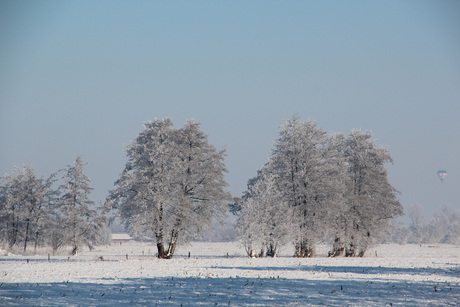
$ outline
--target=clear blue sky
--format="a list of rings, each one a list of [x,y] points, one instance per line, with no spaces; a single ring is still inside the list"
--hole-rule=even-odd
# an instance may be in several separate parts
[[[395,162],[389,166],[389,180],[401,193],[401,201],[406,208],[412,203],[421,203],[429,216],[441,205],[449,203],[460,210],[460,1],[34,1],[4,1],[0,3],[0,175],[11,172],[16,165],[31,164],[39,176],[64,168],[80,154],[87,163],[86,172],[92,181],[94,200],[103,201],[126,163],[123,144],[131,143],[142,129],[144,121],[170,116],[179,127],[190,117],[202,123],[202,127],[216,147],[226,146],[228,154],[226,162],[229,173],[227,177],[232,195],[240,196],[247,182],[266,161],[282,121],[296,114],[305,119],[313,119],[326,131],[347,133],[354,128],[370,129],[378,143],[388,147]],[[442,185],[436,175],[438,169],[446,169],[449,175]]]

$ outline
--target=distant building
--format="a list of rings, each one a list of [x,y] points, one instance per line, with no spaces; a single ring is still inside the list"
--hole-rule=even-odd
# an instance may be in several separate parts
[[[111,242],[114,244],[120,244],[120,245],[125,242],[128,242],[134,240],[129,234],[125,233],[112,233],[111,238]]]

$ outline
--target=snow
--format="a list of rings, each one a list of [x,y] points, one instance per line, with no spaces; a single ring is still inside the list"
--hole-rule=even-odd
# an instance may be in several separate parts
[[[454,306],[460,304],[460,247],[449,245],[422,246],[416,245],[380,245],[368,251],[364,258],[326,258],[327,246],[318,246],[318,258],[292,258],[293,250],[287,248],[279,258],[263,258],[253,259],[246,257],[244,249],[239,243],[218,243],[196,242],[186,246],[179,246],[174,259],[162,260],[155,258],[156,247],[151,243],[132,242],[102,247],[92,251],[84,250],[77,256],[70,256],[66,253],[48,258],[47,252],[42,250],[42,255],[32,256],[15,255],[0,251],[0,306],[121,306],[132,305],[167,306],[222,305],[277,306],[281,305],[304,306],[312,305],[363,306]]]

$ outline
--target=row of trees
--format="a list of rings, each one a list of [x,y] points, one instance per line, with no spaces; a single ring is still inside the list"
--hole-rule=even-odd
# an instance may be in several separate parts
[[[397,192],[388,181],[385,164],[392,161],[388,150],[371,141],[371,133],[355,129],[347,138],[342,134],[328,134],[323,131],[312,121],[303,121],[294,116],[283,125],[268,162],[258,172],[257,176],[248,182],[248,188],[241,199],[234,204],[232,210],[238,217],[239,238],[243,241],[249,256],[275,256],[281,247],[289,243],[294,243],[296,257],[309,257],[314,255],[316,242],[327,240],[334,243],[329,255],[363,256],[368,247],[389,230],[392,220],[404,212],[397,198]]]
[[[82,243],[91,246],[99,241],[106,222],[105,216],[119,217],[129,233],[135,236],[148,236],[156,240],[159,258],[172,258],[178,243],[197,238],[211,230],[214,220],[222,221],[231,203],[231,209],[238,217],[238,230],[249,256],[262,255],[275,256],[283,245],[294,244],[296,257],[309,257],[315,254],[315,244],[324,239],[334,243],[330,255],[362,256],[368,247],[390,227],[390,221],[402,213],[402,208],[396,196],[397,192],[388,182],[385,164],[392,161],[388,151],[371,140],[371,133],[355,130],[347,138],[342,134],[326,134],[313,122],[293,117],[283,125],[269,160],[248,184],[248,189],[240,200],[235,201],[226,190],[224,157],[226,150],[218,150],[208,142],[198,123],[187,121],[183,127],[174,129],[172,120],[167,118],[145,123],[143,130],[126,150],[128,161],[105,202],[103,214],[99,214],[90,198],[89,180],[83,173],[83,163],[80,157],[71,165],[62,171],[62,184],[55,188],[57,173],[47,178],[36,178],[29,166],[1,178],[0,185],[0,240],[7,243],[9,247],[22,246],[25,252],[31,241],[36,246],[51,245],[55,251],[64,244],[71,244],[75,255]]]
[[[90,246],[101,242],[106,238],[102,235],[106,224],[106,219],[94,209],[94,202],[88,197],[92,189],[89,185],[90,181],[83,171],[84,162],[78,156],[73,164],[58,172],[52,174],[47,178],[38,178],[31,167],[27,165],[22,168],[16,168],[14,173],[0,177],[0,242],[10,249],[21,248],[25,253],[32,243],[35,251],[42,246],[51,246],[54,253],[64,245],[69,245],[73,247],[72,253],[77,255],[79,247],[83,244]],[[57,177],[61,174],[61,183],[59,185]]]
[[[460,210],[456,210],[450,205],[445,205],[440,208],[429,222],[427,219],[421,204],[413,204],[408,209],[407,214],[410,220],[410,224],[408,228],[403,223],[395,223],[391,237],[387,238],[387,241],[402,244],[410,243],[411,244],[434,244],[438,243],[451,244],[460,244]]]

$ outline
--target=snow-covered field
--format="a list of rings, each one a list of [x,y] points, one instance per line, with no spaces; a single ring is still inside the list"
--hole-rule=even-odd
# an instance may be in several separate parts
[[[237,243],[208,243],[198,242],[180,248],[172,260],[161,260],[154,258],[156,250],[153,244],[129,242],[124,244],[101,247],[91,252],[85,250],[77,256],[60,255],[51,257],[49,262],[46,254],[39,256],[22,256],[3,253],[0,257],[0,306],[161,306],[226,305],[275,306],[284,305],[307,306],[311,305],[368,306],[455,306],[460,304],[460,247],[445,245],[427,246],[405,245],[381,245],[371,249],[364,258],[326,258],[327,247],[319,247],[319,257],[304,259],[292,258],[293,251],[287,249],[284,254],[275,259],[267,258],[251,259],[246,257],[243,248]]]

